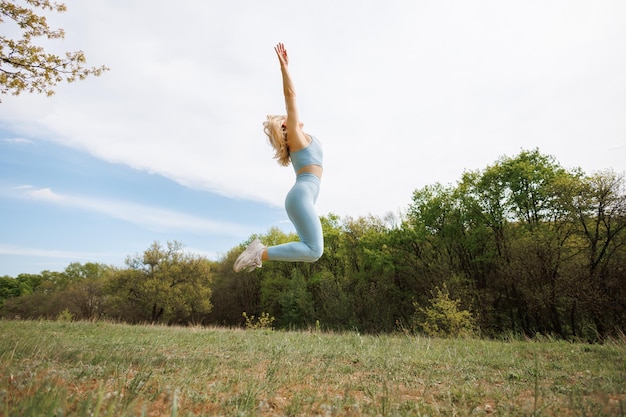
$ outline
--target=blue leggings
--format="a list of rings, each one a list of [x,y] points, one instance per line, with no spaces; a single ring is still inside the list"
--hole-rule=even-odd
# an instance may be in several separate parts
[[[297,176],[295,183],[287,195],[285,201],[285,207],[289,218],[295,227],[300,240],[299,242],[294,242],[268,247],[267,251],[269,260],[288,261],[314,262],[320,258],[323,253],[324,246],[322,228],[321,223],[314,206],[318,196],[320,187],[320,179],[312,173],[305,173]]]

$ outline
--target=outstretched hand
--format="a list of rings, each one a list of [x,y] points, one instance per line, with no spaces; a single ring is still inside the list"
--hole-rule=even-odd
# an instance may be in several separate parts
[[[278,57],[281,66],[287,67],[288,65],[288,60],[289,62],[287,51],[283,43],[278,43],[275,47],[274,49]]]

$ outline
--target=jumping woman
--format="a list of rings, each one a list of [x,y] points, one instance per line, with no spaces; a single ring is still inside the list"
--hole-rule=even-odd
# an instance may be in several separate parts
[[[287,115],[267,116],[267,120],[263,123],[265,132],[275,152],[274,157],[281,166],[288,166],[291,161],[296,175],[296,181],[286,197],[285,202],[286,211],[301,241],[266,247],[256,238],[238,258],[234,265],[234,271],[238,272],[242,270],[251,271],[262,266],[262,261],[271,260],[299,262],[315,262],[322,256],[324,245],[321,223],[314,206],[319,193],[322,173],[323,154],[321,144],[316,138],[302,130],[303,124],[300,120],[296,103],[295,89],[288,70],[288,54],[281,42],[274,48],[280,64]]]

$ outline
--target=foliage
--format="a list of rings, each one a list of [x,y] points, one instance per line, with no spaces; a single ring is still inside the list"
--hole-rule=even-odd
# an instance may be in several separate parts
[[[160,322],[186,324],[202,323],[211,309],[211,263],[206,259],[183,253],[181,243],[168,241],[166,249],[156,242],[144,254],[127,258],[128,269],[118,269],[94,263],[71,263],[62,274],[44,271],[38,280],[29,275],[21,275],[16,279],[6,277],[0,281],[0,293],[16,292],[19,285],[26,289],[17,296],[6,298],[2,311],[4,317],[39,318],[53,319],[71,314],[74,319],[91,320],[106,318],[133,323],[146,322]],[[37,283],[32,286],[26,286],[26,282]]]
[[[427,335],[433,337],[464,337],[473,335],[475,328],[474,319],[471,313],[467,310],[459,310],[460,299],[450,299],[450,293],[445,283],[443,288],[436,287],[434,296],[429,300],[430,304],[426,307],[421,307],[418,303],[413,303],[419,316],[424,317],[418,323]]]
[[[275,318],[268,313],[262,312],[259,317],[253,316],[248,316],[246,312],[243,312],[242,315],[245,320],[245,328],[248,329],[273,330],[273,325]]]
[[[247,241],[227,253],[222,259],[214,262],[182,252],[181,243],[169,243],[165,248],[156,243],[141,255],[129,257],[126,268],[73,264],[63,273],[45,271],[40,274],[0,278],[0,313],[5,317],[53,319],[66,308],[78,319],[106,318],[133,323],[201,324],[247,327],[243,312],[258,318],[263,312],[276,319],[271,325],[279,329],[356,330],[360,332],[382,334],[412,327],[417,317],[431,334],[457,334],[469,329],[469,321],[480,336],[497,338],[507,334],[533,338],[538,334],[570,340],[602,341],[626,333],[626,210],[626,184],[623,174],[607,171],[587,175],[576,169],[566,170],[551,157],[534,150],[503,158],[481,171],[465,172],[457,184],[432,184],[416,190],[406,213],[378,217],[342,218],[331,213],[321,218],[325,241],[324,255],[315,263],[267,262],[254,272],[235,274],[231,267]],[[262,235],[251,235],[269,246],[294,240],[298,237],[275,228]]]
[[[210,263],[205,259],[182,252],[182,244],[178,242],[168,242],[166,247],[162,247],[158,242],[154,242],[143,254],[127,258],[128,269],[113,274],[108,284],[108,291],[111,295],[109,305],[113,312],[108,315],[117,319],[134,322],[199,323],[212,308],[210,283],[212,278]]]
[[[66,308],[57,315],[56,320],[56,321],[63,322],[72,322],[74,319],[74,315]]]
[[[261,305],[274,315],[278,315],[279,319],[276,323],[283,328],[306,328],[308,324],[314,322],[314,309],[312,296],[307,287],[307,283],[302,273],[297,268],[293,268],[289,277],[274,275],[269,279],[263,282],[261,289]]]
[[[90,75],[99,76],[108,69],[104,66],[89,68],[85,66],[86,59],[83,51],[66,52],[64,57],[48,52],[41,46],[36,43],[37,38],[44,38],[50,40],[63,39],[65,34],[63,29],[54,30],[49,27],[46,17],[39,13],[52,12],[66,12],[66,6],[61,3],[56,3],[49,0],[23,0],[24,5],[14,0],[2,0],[0,4],[0,23],[6,25],[4,18],[15,24],[10,28],[17,32],[21,33],[21,37],[13,38],[4,35],[0,36],[0,93],[17,95],[24,91],[32,93],[42,93],[48,96],[54,94],[53,87],[62,81],[71,82],[84,79]]]

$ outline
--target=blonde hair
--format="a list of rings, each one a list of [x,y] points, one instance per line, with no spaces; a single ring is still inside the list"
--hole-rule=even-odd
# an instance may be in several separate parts
[[[287,140],[287,134],[283,127],[287,117],[283,115],[268,115],[267,120],[263,122],[264,132],[268,137],[269,141],[275,152],[274,157],[281,166],[288,166],[290,162],[289,150]]]

